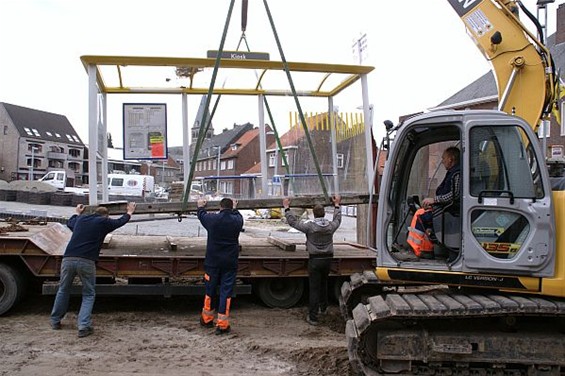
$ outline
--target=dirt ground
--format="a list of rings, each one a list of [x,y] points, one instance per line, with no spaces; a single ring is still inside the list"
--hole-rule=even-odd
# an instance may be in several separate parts
[[[162,376],[183,375],[259,375],[263,376],[286,375],[310,376],[325,375],[351,375],[347,354],[344,324],[337,306],[331,306],[327,315],[321,318],[321,325],[314,327],[305,322],[306,308],[305,304],[289,309],[271,309],[264,306],[251,296],[237,296],[232,304],[232,333],[216,337],[213,329],[202,328],[198,322],[201,305],[201,298],[97,298],[93,314],[94,334],[85,338],[77,338],[76,319],[80,298],[72,298],[69,312],[63,322],[63,330],[55,331],[49,327],[49,315],[54,297],[37,295],[29,297],[6,316],[0,317],[0,376],[27,375],[55,376],[60,375],[132,375],[141,376],[158,375]]]

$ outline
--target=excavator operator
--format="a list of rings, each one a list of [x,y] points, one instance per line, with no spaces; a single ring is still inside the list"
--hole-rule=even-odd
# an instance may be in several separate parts
[[[460,171],[460,150],[454,146],[446,148],[442,155],[442,163],[447,171],[445,176],[440,185],[436,188],[435,197],[425,198],[422,202],[423,207],[418,209],[414,215],[409,229],[407,241],[416,255],[421,258],[434,259],[434,243],[438,243],[434,233],[433,218],[438,216],[445,212],[449,213],[456,217],[459,217],[460,203],[460,184],[461,180]],[[449,252],[448,262],[452,261],[458,255],[453,252]]]

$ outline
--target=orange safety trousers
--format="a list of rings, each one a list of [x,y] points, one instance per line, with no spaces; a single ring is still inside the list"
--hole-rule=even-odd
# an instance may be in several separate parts
[[[215,314],[215,312],[211,307],[212,302],[212,298],[210,296],[206,295],[205,294],[204,302],[204,306],[201,313],[202,321],[206,324],[213,322]]]
[[[227,298],[226,303],[226,309],[225,314],[218,313],[218,317],[216,326],[221,329],[225,329],[229,328],[229,315],[231,302],[231,298]]]
[[[433,253],[433,243],[425,232],[418,229],[417,228],[418,221],[422,222],[420,216],[424,214],[427,210],[420,207],[415,213],[412,219],[411,225],[408,229],[408,233],[407,242],[412,248],[416,256],[421,257],[423,252],[428,253]]]

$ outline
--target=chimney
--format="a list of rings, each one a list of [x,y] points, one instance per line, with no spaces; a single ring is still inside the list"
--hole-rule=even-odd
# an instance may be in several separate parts
[[[557,10],[556,34],[555,43],[557,45],[565,42],[565,3],[561,4],[560,4]]]

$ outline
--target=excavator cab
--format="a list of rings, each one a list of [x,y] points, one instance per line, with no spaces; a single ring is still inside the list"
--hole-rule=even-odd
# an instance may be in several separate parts
[[[552,276],[555,268],[554,220],[549,179],[536,136],[529,125],[521,119],[498,111],[447,111],[427,114],[405,122],[398,129],[388,155],[380,189],[377,230],[378,267],[444,272],[504,274],[538,277]],[[407,243],[408,227],[414,214],[414,202],[421,201],[426,197],[434,197],[436,187],[443,180],[446,170],[440,163],[443,150],[454,145],[461,151],[461,198],[458,212],[445,212],[434,218],[433,226],[436,243],[433,259],[424,259],[399,257],[398,249],[410,249]],[[449,257],[448,251],[456,252],[456,257]]]

